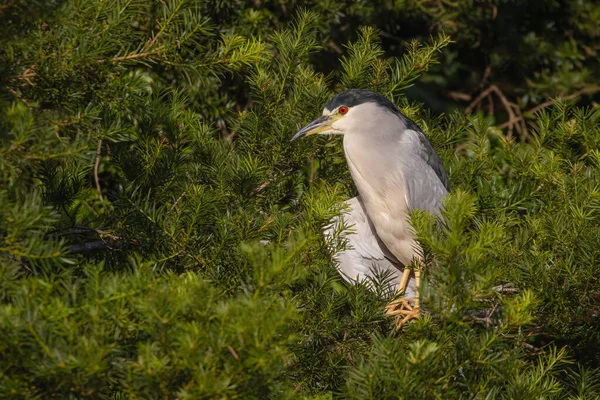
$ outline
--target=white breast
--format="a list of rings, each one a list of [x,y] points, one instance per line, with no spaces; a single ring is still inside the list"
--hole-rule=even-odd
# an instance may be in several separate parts
[[[413,238],[412,229],[407,219],[407,212],[409,208],[408,199],[406,195],[406,183],[400,165],[396,160],[403,155],[394,143],[377,136],[366,137],[362,135],[345,135],[344,140],[345,153],[350,172],[363,201],[368,215],[372,222],[380,239],[400,262],[407,266],[418,254],[418,246]],[[378,140],[387,141],[380,143],[373,142]]]

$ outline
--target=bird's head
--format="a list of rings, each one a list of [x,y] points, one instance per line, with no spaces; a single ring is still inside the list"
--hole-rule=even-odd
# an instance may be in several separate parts
[[[295,134],[292,140],[316,134],[363,134],[375,131],[382,132],[382,127],[389,126],[396,126],[399,117],[403,122],[405,118],[391,101],[375,92],[365,89],[350,89],[336,95],[326,104],[321,116],[308,124]],[[390,124],[385,123],[389,120]]]

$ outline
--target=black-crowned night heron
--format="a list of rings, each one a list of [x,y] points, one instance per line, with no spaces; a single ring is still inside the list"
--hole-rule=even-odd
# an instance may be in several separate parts
[[[351,282],[360,281],[372,276],[378,271],[389,271],[403,296],[389,304],[386,313],[396,316],[399,327],[407,321],[420,315],[418,290],[422,265],[420,247],[414,239],[407,212],[414,209],[420,209],[439,215],[444,197],[448,193],[450,186],[448,176],[438,156],[428,139],[416,124],[401,113],[391,101],[373,91],[361,89],[351,89],[337,95],[327,103],[321,116],[301,129],[291,140],[315,134],[342,134],[346,160],[353,180],[360,195],[347,201],[348,210],[343,216],[346,226],[352,226],[354,233],[346,236],[349,248],[334,255],[343,278]],[[326,234],[331,237],[338,219],[327,229]],[[409,266],[414,262],[414,278]]]

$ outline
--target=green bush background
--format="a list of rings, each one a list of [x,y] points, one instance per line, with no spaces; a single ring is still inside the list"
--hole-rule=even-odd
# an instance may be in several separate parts
[[[349,399],[422,398],[588,399],[600,397],[600,282],[600,112],[598,106],[600,7],[593,1],[264,1],[120,0],[8,1],[0,5],[0,396],[29,399],[272,398]],[[443,228],[428,215],[415,211],[412,221],[428,260],[423,295],[428,315],[397,333],[382,311],[389,297],[341,281],[320,230],[355,191],[345,165],[340,137],[324,137],[289,143],[299,126],[316,117],[332,94],[350,87],[368,87],[390,97],[430,138],[450,175],[453,189],[447,200]]]

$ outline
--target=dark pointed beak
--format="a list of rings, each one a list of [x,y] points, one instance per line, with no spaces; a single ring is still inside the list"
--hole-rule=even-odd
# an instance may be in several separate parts
[[[292,137],[292,141],[302,137],[320,133],[325,132],[332,129],[331,125],[335,122],[336,118],[332,118],[332,116],[321,116],[305,126]]]

